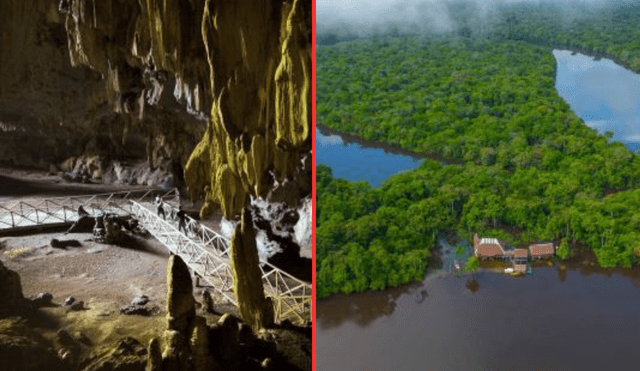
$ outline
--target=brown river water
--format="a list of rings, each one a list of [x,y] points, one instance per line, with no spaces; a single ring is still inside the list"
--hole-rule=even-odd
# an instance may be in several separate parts
[[[317,302],[317,370],[626,370],[640,370],[640,271],[604,271],[577,263],[567,269],[552,267],[535,267],[532,275],[519,278],[488,272],[480,272],[475,275],[477,286],[469,288],[470,275],[460,277],[441,271],[429,274],[424,281],[382,291],[333,296]]]

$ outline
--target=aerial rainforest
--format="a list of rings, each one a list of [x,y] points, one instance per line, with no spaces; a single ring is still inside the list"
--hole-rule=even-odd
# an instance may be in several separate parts
[[[600,267],[631,267],[639,262],[640,248],[640,158],[621,143],[611,141],[612,133],[599,134],[573,113],[554,88],[556,64],[551,50],[559,48],[612,59],[636,73],[640,72],[640,5],[604,5],[595,9],[577,3],[579,16],[567,16],[567,9],[553,3],[525,4],[504,4],[497,7],[489,27],[475,25],[473,2],[448,3],[457,25],[454,31],[437,33],[401,31],[393,27],[371,36],[358,35],[347,29],[326,30],[318,34],[317,65],[317,126],[422,154],[437,155],[458,164],[444,165],[438,161],[424,160],[419,168],[395,175],[374,189],[365,182],[351,182],[333,177],[331,169],[324,165],[317,166],[317,296],[383,288],[422,279],[438,238],[444,233],[455,233],[468,241],[473,233],[504,239],[517,246],[534,241],[552,240],[561,242],[561,258],[569,258],[579,245],[593,250]]]

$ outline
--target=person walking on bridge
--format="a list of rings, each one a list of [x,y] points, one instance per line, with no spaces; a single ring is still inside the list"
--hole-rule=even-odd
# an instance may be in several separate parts
[[[178,219],[178,231],[183,230],[185,235],[189,235],[187,234],[186,223],[186,214],[181,205],[180,205],[178,209],[178,211],[176,215]]]
[[[155,204],[157,208],[157,214],[158,216],[162,215],[163,219],[166,220],[166,217],[163,205],[163,201],[161,197],[157,196],[156,196],[155,200]]]

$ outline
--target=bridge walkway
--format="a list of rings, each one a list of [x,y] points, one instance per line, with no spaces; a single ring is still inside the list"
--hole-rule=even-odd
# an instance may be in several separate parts
[[[119,192],[115,193],[15,201],[0,203],[0,234],[18,230],[27,230],[35,227],[70,224],[78,220],[78,209],[81,205],[90,214],[113,213],[123,216],[131,215],[137,218],[142,225],[147,230],[173,253],[180,256],[189,267],[213,287],[220,295],[231,303],[237,306],[237,301],[233,292],[233,276],[229,261],[230,243],[229,239],[187,216],[187,226],[188,236],[179,231],[175,217],[180,200],[178,191],[174,189],[169,191],[153,190]],[[276,321],[288,319],[294,322],[311,321],[312,287],[310,283],[304,282],[267,262],[262,262],[260,266],[265,295],[271,298],[274,305]],[[152,203],[156,196],[162,196],[166,220],[156,214],[156,206]]]

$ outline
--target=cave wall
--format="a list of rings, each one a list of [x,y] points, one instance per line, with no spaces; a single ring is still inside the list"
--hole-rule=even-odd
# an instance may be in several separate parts
[[[48,164],[83,154],[122,157],[129,155],[147,159],[151,167],[185,167],[185,179],[192,199],[207,199],[202,211],[206,215],[219,204],[225,217],[238,216],[251,195],[296,206],[311,193],[312,2],[308,0],[223,1],[207,0],[18,0],[0,2],[0,139],[6,144],[0,151],[0,161],[16,165],[48,168]]]
[[[0,164],[49,169],[50,164],[60,164],[69,157],[90,156],[124,159],[146,159],[151,166],[171,170],[177,164],[183,165],[205,130],[208,109],[204,110],[203,86],[189,87],[184,81],[191,83],[191,73],[177,74],[154,66],[150,57],[149,26],[138,1],[91,1],[24,0],[0,2],[0,139],[5,145],[0,148]],[[186,63],[182,71],[197,70]],[[199,34],[199,26],[192,29]],[[184,60],[192,60],[187,53]],[[194,35],[184,35],[185,40]]]
[[[62,151],[66,148],[72,155],[82,151],[85,142],[89,140],[81,134],[82,124],[88,117],[88,104],[101,91],[98,76],[87,69],[75,69],[71,67],[66,48],[66,33],[55,1],[41,1],[28,0],[24,1],[0,1],[0,139],[4,145],[0,147],[0,162],[15,165],[47,168],[50,162],[65,155]]]
[[[311,36],[311,1],[231,1],[191,0],[187,1],[63,0],[59,6],[64,15],[72,66],[87,66],[105,77],[107,99],[115,111],[129,117],[135,122],[148,115],[148,105],[169,109],[166,81],[172,80],[174,98],[195,116],[207,114],[208,124],[185,166],[185,177],[192,199],[207,198],[202,213],[207,214],[214,204],[220,205],[225,216],[229,218],[239,215],[251,196],[268,198],[295,205],[311,192],[311,75],[312,59]],[[184,130],[183,123],[174,122]]]

